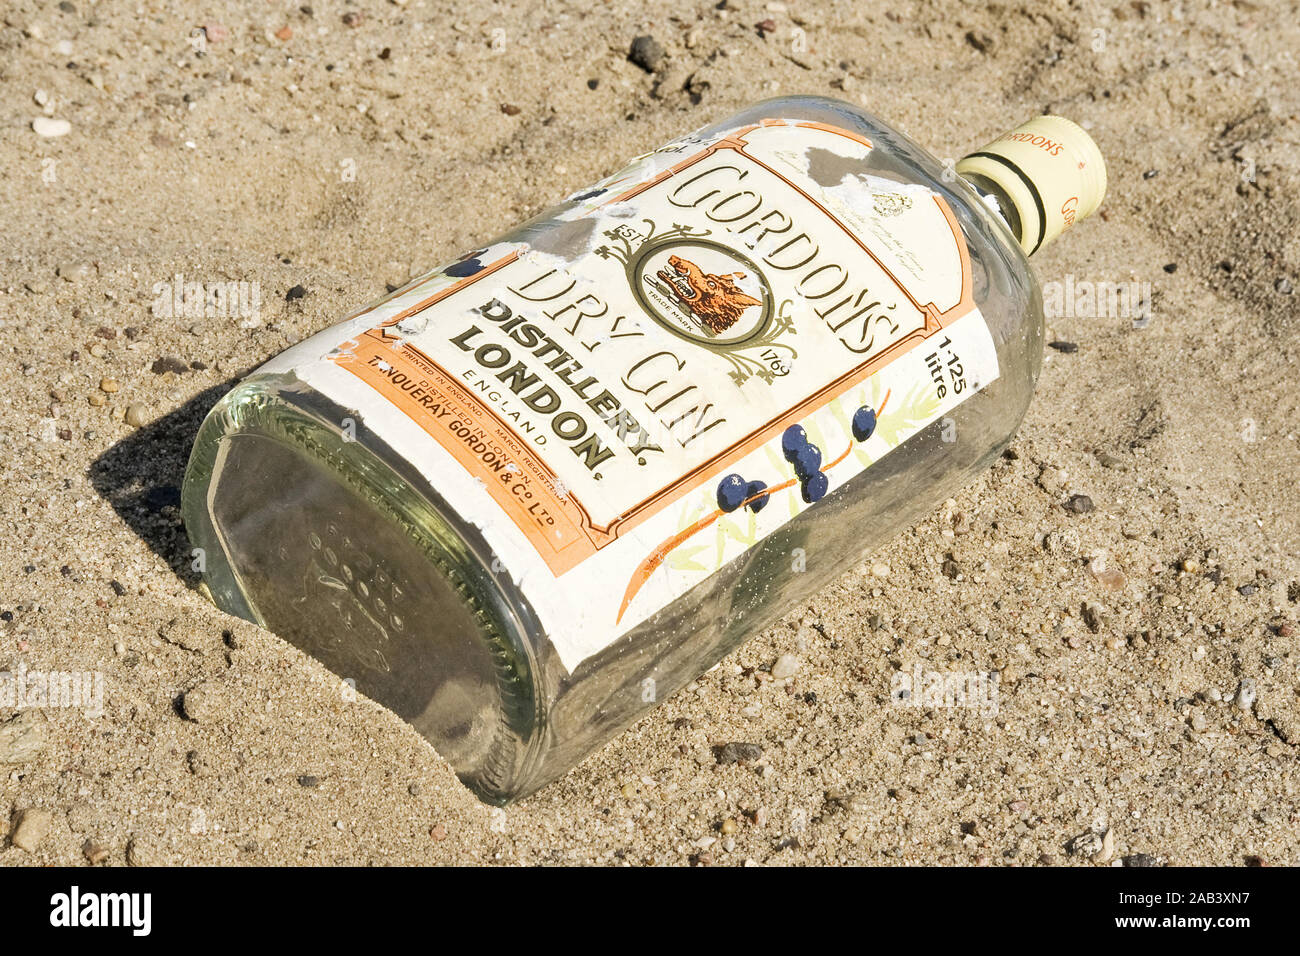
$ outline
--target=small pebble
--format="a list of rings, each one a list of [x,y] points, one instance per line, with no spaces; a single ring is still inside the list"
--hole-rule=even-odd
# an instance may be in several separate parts
[[[92,839],[87,839],[82,846],[82,852],[86,859],[93,865],[97,865],[107,860],[109,853],[105,848]]]
[[[180,375],[190,370],[190,366],[183,360],[173,355],[166,355],[158,358],[151,364],[150,369],[154,374],[163,374],[171,372]]]
[[[716,762],[721,765],[733,764],[743,762],[754,762],[761,758],[764,749],[759,745],[754,743],[732,742],[714,748]]]
[[[1063,506],[1066,510],[1076,514],[1082,514],[1090,512],[1094,510],[1094,504],[1092,500],[1088,495],[1077,494],[1071,496],[1069,500]]]
[[[650,73],[656,72],[663,59],[665,53],[662,47],[652,36],[644,35],[635,38],[631,45],[628,56],[629,61]]]
[[[781,655],[772,666],[771,671],[772,677],[779,680],[791,677],[799,670],[800,664],[799,658],[792,654],[787,653]]]
[[[145,407],[138,403],[133,403],[127,406],[124,417],[125,423],[135,428],[143,427],[147,422],[147,413]]]
[[[67,119],[39,116],[32,121],[32,128],[37,135],[43,138],[54,138],[63,136],[69,133],[72,127]]]
[[[55,270],[59,276],[67,281],[74,282],[88,277],[92,270],[90,263],[82,261],[71,261],[60,263]]]
[[[1093,830],[1070,839],[1067,845],[1067,852],[1072,856],[1079,856],[1093,858],[1098,857],[1104,850],[1103,836]]]
[[[38,711],[27,710],[20,711],[18,715],[0,724],[0,765],[22,765],[32,762],[46,749],[46,738],[44,720]]]
[[[99,387],[101,391],[112,394],[120,391],[120,383],[116,380],[112,378],[103,378],[100,382]]]
[[[11,843],[16,847],[29,852],[33,852],[47,836],[52,826],[53,818],[49,812],[41,809],[29,809],[21,812],[11,838]]]
[[[1255,703],[1257,696],[1257,688],[1256,681],[1252,678],[1243,678],[1240,683],[1234,699],[1234,704],[1239,710],[1248,711]]]

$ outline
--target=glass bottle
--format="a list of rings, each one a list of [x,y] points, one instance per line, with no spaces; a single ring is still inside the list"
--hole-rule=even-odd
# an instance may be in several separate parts
[[[502,804],[543,786],[979,474],[1008,444],[1030,401],[1041,360],[1044,315],[1027,254],[1097,208],[1105,189],[1104,163],[1090,138],[1067,120],[1040,116],[950,168],[858,106],[802,95],[769,100],[652,152],[457,262],[428,274],[271,360],[216,403],[197,435],[183,488],[183,515],[212,600],[309,651],[342,678],[413,724],[482,799]]]

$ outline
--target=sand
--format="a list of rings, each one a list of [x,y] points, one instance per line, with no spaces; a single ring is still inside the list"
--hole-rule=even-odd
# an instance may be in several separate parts
[[[0,26],[0,365],[6,400],[0,408],[0,670],[101,672],[104,708],[29,707],[0,727],[0,862],[11,865],[164,863],[1057,864],[1298,862],[1300,530],[1296,306],[1300,292],[1300,88],[1293,79],[1300,28],[1266,2],[1004,5],[990,13],[952,0],[878,5],[818,2],[634,5],[384,3],[12,1]],[[1110,162],[1105,210],[1034,257],[1041,282],[1149,283],[1149,309],[1053,317],[1049,349],[1038,393],[1007,460],[547,789],[502,811],[480,805],[421,738],[380,706],[344,697],[331,673],[274,636],[215,611],[195,589],[177,509],[182,468],[201,415],[238,376],[416,272],[455,257],[654,145],[766,96],[801,91],[862,102],[944,157],[956,157],[1043,109],[1086,122]],[[916,667],[998,673],[997,710],[909,706],[891,698],[891,678]],[[198,283],[257,282],[263,302],[253,319],[159,314],[156,301],[176,274]],[[652,34],[667,52],[654,75],[626,59],[636,36]],[[758,760],[719,765],[714,746],[756,742]],[[1092,511],[1064,507],[1086,494]]]

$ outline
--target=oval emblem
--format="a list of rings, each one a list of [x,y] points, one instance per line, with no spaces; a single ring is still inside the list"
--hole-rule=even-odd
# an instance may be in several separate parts
[[[630,264],[629,273],[637,299],[650,316],[674,334],[696,343],[716,348],[736,347],[761,336],[770,324],[773,310],[771,292],[757,265],[750,258],[724,246],[703,240],[676,239],[644,247]]]

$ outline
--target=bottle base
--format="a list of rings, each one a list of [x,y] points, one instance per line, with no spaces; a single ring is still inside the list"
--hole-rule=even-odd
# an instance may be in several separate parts
[[[252,620],[316,658],[342,679],[341,694],[355,689],[394,711],[428,739],[474,792],[487,802],[505,802],[518,788],[541,723],[530,654],[500,603],[491,574],[449,521],[361,440],[353,440],[267,383],[247,382],[221,400],[200,431],[185,479],[183,510],[189,535],[203,562],[204,579],[214,603],[230,613]]]

